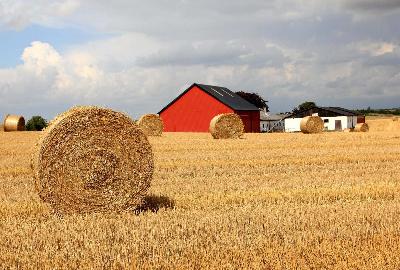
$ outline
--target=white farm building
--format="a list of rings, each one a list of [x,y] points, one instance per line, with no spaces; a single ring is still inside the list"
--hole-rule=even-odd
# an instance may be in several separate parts
[[[365,116],[353,111],[338,107],[314,107],[307,110],[301,111],[290,115],[285,118],[284,121],[285,132],[296,132],[300,131],[300,123],[302,118],[307,116],[316,115],[320,116],[324,122],[324,129],[327,131],[341,131],[348,128],[350,129],[354,128],[357,123],[365,123]]]
[[[283,132],[285,128],[284,125],[284,118],[288,115],[282,114],[272,114],[268,112],[262,111],[260,111],[260,131],[263,132]]]

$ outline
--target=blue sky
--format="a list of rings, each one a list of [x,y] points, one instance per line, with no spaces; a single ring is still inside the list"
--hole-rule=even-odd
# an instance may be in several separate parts
[[[42,115],[49,119],[73,105],[91,104],[109,107],[126,112],[136,118],[145,113],[157,112],[193,82],[224,86],[231,89],[257,92],[267,99],[272,112],[288,111],[303,101],[312,100],[323,106],[341,106],[349,108],[387,108],[400,106],[400,2],[396,0],[277,0],[265,1],[257,0],[239,1],[233,0],[205,1],[177,0],[144,2],[135,0],[117,0],[112,2],[101,0],[31,0],[0,0],[0,96],[0,114]]]
[[[22,63],[21,57],[22,53],[26,47],[29,47],[32,41],[42,41],[50,44],[60,52],[64,51],[71,45],[87,42],[93,40],[105,38],[106,36],[93,31],[86,31],[80,28],[65,27],[61,28],[52,28],[44,26],[32,24],[20,30],[8,29],[0,32],[0,56],[0,68],[11,68]]]

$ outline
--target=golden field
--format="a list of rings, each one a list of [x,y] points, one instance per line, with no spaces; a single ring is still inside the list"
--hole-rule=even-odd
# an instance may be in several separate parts
[[[30,166],[30,157],[38,132],[0,133],[0,269],[244,269],[400,269],[400,130],[375,132],[373,127],[369,133],[356,133],[332,132],[320,134],[247,134],[241,140],[213,140],[210,134],[164,134],[159,138],[150,138],[155,157],[155,173],[145,208],[136,213],[57,216],[41,201],[35,191]],[[380,119],[370,125],[381,126]]]

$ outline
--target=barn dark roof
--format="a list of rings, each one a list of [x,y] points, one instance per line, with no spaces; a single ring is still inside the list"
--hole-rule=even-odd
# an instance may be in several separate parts
[[[218,86],[207,85],[194,83],[187,89],[171,102],[160,111],[159,114],[166,109],[187,92],[195,86],[196,86],[222,103],[234,110],[241,111],[245,110],[250,111],[259,111],[259,108],[249,102],[227,88]]]
[[[358,116],[361,114],[354,111],[339,107],[320,107],[323,109],[339,114],[343,116]]]
[[[318,115],[323,117],[344,116],[361,116],[362,114],[356,112],[351,110],[346,109],[339,107],[318,107],[316,106],[309,109],[294,113],[286,117],[287,118],[298,118],[308,116],[313,114],[314,113],[318,113]]]

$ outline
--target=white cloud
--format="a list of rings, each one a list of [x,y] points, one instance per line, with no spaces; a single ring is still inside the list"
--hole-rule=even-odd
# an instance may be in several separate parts
[[[359,51],[363,53],[367,53],[371,55],[372,56],[379,56],[388,53],[392,53],[398,47],[396,44],[387,42],[370,42],[362,41],[364,42],[360,42],[357,46],[359,47]]]
[[[36,41],[32,42],[31,46],[26,48],[23,53],[21,58],[24,63],[23,67],[28,70],[33,72],[39,76],[43,74],[49,68],[58,68],[62,65],[61,61],[61,57],[57,51],[49,44]]]
[[[90,44],[71,50],[61,55],[49,44],[36,41],[24,50],[21,58],[24,62],[14,69],[0,70],[0,107],[5,108],[17,107],[21,97],[27,100],[26,106],[39,106],[49,103],[62,101],[63,104],[112,104],[133,114],[137,114],[145,111],[149,112],[158,110],[186,86],[194,81],[219,84],[223,84],[235,88],[241,84],[246,87],[246,80],[264,80],[265,75],[245,64],[239,65],[207,65],[203,64],[184,67],[180,66],[150,66],[144,67],[135,65],[135,57],[131,59],[126,67],[110,70],[108,64],[114,58],[122,60],[127,51],[115,49],[113,40],[107,40],[97,46]],[[104,53],[114,48],[114,52],[109,59],[103,59]],[[11,91],[18,98],[14,99],[7,98]],[[284,68],[276,68],[277,72],[285,73]],[[149,55],[153,51],[148,49]]]
[[[56,0],[15,1],[0,0],[0,28],[19,29],[34,24],[62,28],[66,26],[104,34],[107,38],[56,48],[45,42],[34,42],[22,52],[22,64],[10,69],[0,69],[0,107],[3,112],[24,106],[30,111],[44,109],[51,115],[73,104],[96,104],[110,106],[127,111],[136,116],[145,112],[156,112],[178,94],[184,87],[196,82],[224,85],[234,90],[256,91],[270,99],[273,110],[282,111],[295,106],[301,101],[313,99],[322,105],[358,105],[390,98],[391,104],[400,102],[399,79],[399,40],[395,26],[400,20],[392,14],[399,14],[397,0],[386,0],[378,2],[355,0],[348,1],[290,0],[263,1],[259,0],[241,1],[186,1],[176,0],[151,2],[120,0],[111,2],[102,0]],[[355,21],[356,16],[363,16],[363,21]]]
[[[39,24],[47,26],[61,26],[63,23],[63,19],[72,14],[79,8],[80,4],[79,0],[41,0],[33,1],[11,0],[0,0],[0,26],[12,29],[20,30],[32,24]]]

